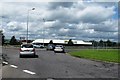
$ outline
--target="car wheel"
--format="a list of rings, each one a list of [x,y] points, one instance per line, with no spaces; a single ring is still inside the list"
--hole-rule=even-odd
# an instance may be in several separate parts
[[[22,55],[19,55],[19,58],[22,58]]]
[[[36,55],[36,54],[34,54],[33,56],[35,59]]]

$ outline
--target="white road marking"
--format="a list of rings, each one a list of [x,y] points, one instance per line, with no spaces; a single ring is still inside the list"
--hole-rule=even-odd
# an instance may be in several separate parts
[[[53,80],[55,79],[49,78],[46,80]]]
[[[14,68],[18,68],[18,67],[14,65],[9,65]]]
[[[33,75],[37,73],[33,72],[32,72],[28,70],[24,70],[22,71]]]
[[[7,65],[9,63],[7,62],[2,62]]]

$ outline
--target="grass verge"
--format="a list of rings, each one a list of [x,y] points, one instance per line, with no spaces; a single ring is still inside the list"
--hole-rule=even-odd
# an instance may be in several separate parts
[[[81,58],[85,58],[93,60],[98,60],[102,61],[111,62],[120,63],[119,57],[120,55],[120,53],[118,53],[118,49],[86,49],[84,50],[77,51],[71,52],[69,52],[70,55]]]

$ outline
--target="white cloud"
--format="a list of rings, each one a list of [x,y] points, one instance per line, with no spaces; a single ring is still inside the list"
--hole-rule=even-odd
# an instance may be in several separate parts
[[[83,11],[78,12],[77,16],[81,19],[79,20],[85,21],[83,22],[90,23],[88,22],[93,23],[98,23],[104,21],[109,18],[114,14],[114,10],[113,12],[114,7],[110,8],[106,8],[98,6],[96,7],[97,6],[92,7],[94,6],[90,7],[85,8]]]
[[[3,3],[2,8],[3,6],[3,12],[1,15],[3,19],[1,20],[3,21],[1,25],[3,26],[3,29],[5,33],[5,36],[14,35],[18,38],[21,36],[26,36],[26,30],[27,24],[26,26],[27,18],[27,13],[28,9],[33,9],[31,8],[35,7],[35,11],[30,11],[29,14],[29,36],[34,39],[35,38],[42,38],[43,36],[43,30],[47,39],[51,37],[54,38],[63,38],[66,36],[70,37],[68,38],[81,39],[95,39],[97,38],[104,39],[109,37],[111,39],[117,39],[118,26],[117,25],[117,19],[114,19],[113,16],[114,16],[116,11],[115,10],[116,7],[115,4],[108,3],[106,4],[98,3],[94,3],[76,2],[72,3],[74,4],[69,4],[66,6],[63,4],[57,3],[52,4],[52,5],[57,8],[49,8],[49,7],[51,4],[47,2],[35,3],[11,3],[7,2],[9,3]],[[43,17],[45,19],[45,23],[43,20]],[[111,35],[107,35],[108,32]],[[107,5],[107,7],[104,6]]]
[[[85,32],[92,34],[94,33],[94,29],[89,29],[85,30]]]
[[[25,28],[21,26],[23,25],[25,25],[24,24],[13,21],[14,22],[10,22],[6,25],[8,30],[15,31],[21,31],[19,30],[23,29]],[[22,24],[22,25],[21,25],[21,24]]]
[[[65,33],[69,31],[69,29],[62,28],[59,30],[61,33]]]
[[[43,26],[44,24],[44,28],[49,28],[53,27],[53,23],[54,25],[56,21],[51,21],[53,22],[44,22]]]

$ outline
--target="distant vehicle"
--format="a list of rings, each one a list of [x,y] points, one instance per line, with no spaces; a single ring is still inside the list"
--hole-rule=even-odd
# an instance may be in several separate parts
[[[35,57],[35,55],[36,55],[34,46],[31,44],[22,44],[20,48],[20,52],[19,56],[20,58],[26,55],[29,55]]]
[[[63,52],[64,53],[65,52],[64,47],[63,45],[56,45],[54,51],[55,52]]]
[[[40,48],[44,48],[45,46],[44,45],[40,45]]]
[[[46,50],[54,50],[55,46],[54,44],[48,44],[46,48]]]
[[[32,45],[36,48],[44,48],[44,45],[38,44],[34,44]]]

